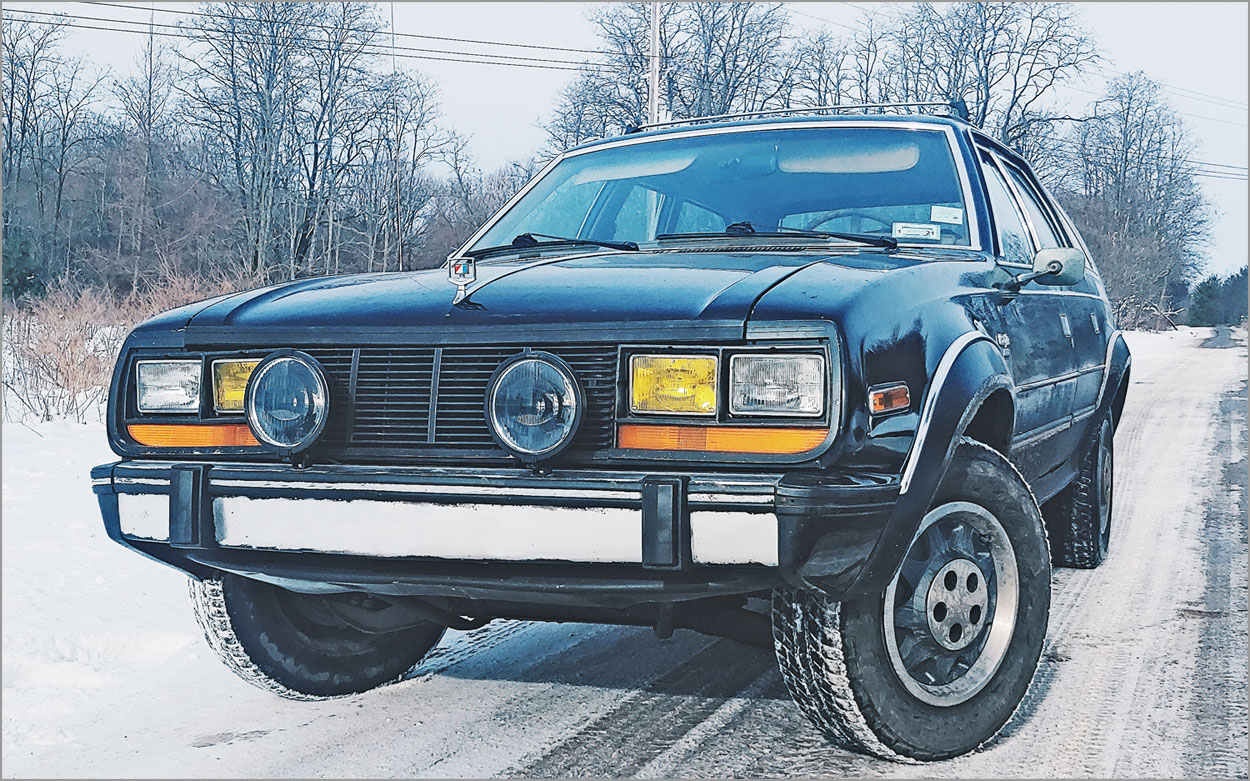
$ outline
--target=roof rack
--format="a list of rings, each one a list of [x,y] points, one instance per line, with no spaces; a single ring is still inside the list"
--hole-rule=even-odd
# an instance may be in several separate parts
[[[945,116],[968,122],[968,112],[964,101],[957,99],[948,101],[925,101],[831,105],[812,107],[800,107],[715,115],[653,123],[626,127],[625,134],[664,128],[740,119],[818,114],[834,114],[851,112],[868,113],[885,113],[883,109],[912,108],[937,108],[946,109]]]

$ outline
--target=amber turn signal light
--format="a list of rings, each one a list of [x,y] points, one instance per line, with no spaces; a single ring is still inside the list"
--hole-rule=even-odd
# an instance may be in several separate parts
[[[869,390],[869,405],[872,415],[882,415],[907,410],[910,406],[910,397],[907,385],[902,383],[898,383]]]
[[[763,428],[626,424],[618,428],[618,447],[627,449],[770,454],[791,454],[808,452],[821,445],[830,433],[827,429],[801,428]]]
[[[131,424],[126,427],[130,437],[139,444],[151,447],[178,448],[249,447],[259,446],[258,442],[246,424]]]

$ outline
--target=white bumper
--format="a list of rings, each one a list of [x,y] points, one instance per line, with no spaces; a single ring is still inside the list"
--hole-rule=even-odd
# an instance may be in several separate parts
[[[335,498],[215,496],[210,500],[216,543],[223,548],[330,553],[382,557],[422,557],[452,560],[637,564],[642,562],[642,511],[631,507],[568,507],[539,504],[484,503],[480,485],[461,503],[413,501],[425,489],[397,485],[392,494],[407,494],[401,501],[367,498]],[[777,566],[777,516],[727,494],[722,506],[710,506],[707,500],[690,512],[691,558],[697,564],[756,564]],[[128,537],[157,541],[169,540],[170,497],[163,493],[119,493],[118,509],[121,532]],[[214,490],[227,491],[247,482],[236,479],[213,480]],[[523,499],[537,496],[532,489],[517,490]],[[488,492],[492,495],[518,498],[507,492]],[[615,490],[612,498],[622,498],[622,490]],[[159,482],[149,480],[139,484],[154,486]]]

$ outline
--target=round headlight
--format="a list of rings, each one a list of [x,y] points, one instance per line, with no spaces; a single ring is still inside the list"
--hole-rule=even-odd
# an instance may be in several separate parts
[[[579,423],[583,404],[580,389],[571,371],[565,363],[555,356],[543,353],[528,353],[517,356],[499,367],[488,388],[487,416],[490,429],[498,443],[506,450],[524,460],[553,456],[570,443]]]
[[[245,410],[250,427],[258,440],[281,451],[296,452],[311,446],[324,430],[328,416],[328,385],[323,369],[313,358],[300,352],[282,351],[270,355],[257,366],[249,378],[245,394]]]

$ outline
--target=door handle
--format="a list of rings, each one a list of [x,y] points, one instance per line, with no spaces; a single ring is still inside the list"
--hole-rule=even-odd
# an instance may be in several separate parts
[[[1059,316],[1061,326],[1064,336],[1071,340],[1072,338],[1072,333],[1069,321],[1066,314],[1061,313]]]

